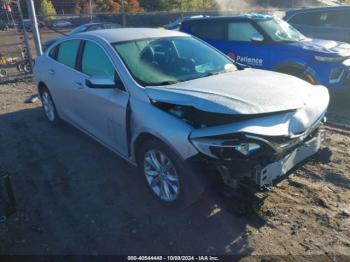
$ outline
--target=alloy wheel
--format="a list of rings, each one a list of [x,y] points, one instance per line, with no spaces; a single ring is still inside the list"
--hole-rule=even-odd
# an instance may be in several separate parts
[[[162,152],[158,150],[150,150],[145,153],[144,159],[144,173],[146,177],[148,183],[150,187],[156,196],[162,200],[168,202],[172,202],[176,200],[179,194],[180,190],[180,184],[179,177],[176,170],[174,165],[167,155]]]

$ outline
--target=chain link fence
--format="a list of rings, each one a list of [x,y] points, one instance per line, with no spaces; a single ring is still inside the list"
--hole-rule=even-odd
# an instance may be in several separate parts
[[[30,37],[24,28],[26,27],[21,11],[16,2],[5,1],[1,3],[0,10],[0,83],[22,79],[29,76],[32,72],[31,51],[30,44],[29,46]]]

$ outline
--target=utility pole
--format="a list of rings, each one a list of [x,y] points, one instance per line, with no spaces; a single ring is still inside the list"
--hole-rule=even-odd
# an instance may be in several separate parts
[[[31,68],[31,71],[33,65],[31,49],[29,43],[28,34],[25,28],[23,20],[23,15],[21,6],[20,1],[21,0],[16,0],[17,4],[18,12],[20,17],[20,21],[23,32],[24,38],[24,43],[27,49],[28,60],[30,64]]]
[[[125,9],[125,5],[124,0],[121,0],[122,8],[122,23],[123,27],[126,27],[126,18]]]
[[[92,0],[89,0],[89,6],[90,18],[90,22],[91,24],[93,20],[92,13],[93,13],[92,8]]]
[[[34,42],[37,56],[39,56],[43,54],[42,49],[40,35],[37,20],[35,8],[33,0],[27,0],[27,4],[28,12],[32,25],[32,29]]]

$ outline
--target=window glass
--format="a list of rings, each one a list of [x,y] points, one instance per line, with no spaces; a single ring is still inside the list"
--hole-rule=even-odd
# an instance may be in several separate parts
[[[235,23],[230,23],[228,26],[228,39],[234,41],[241,41],[250,42],[252,38],[256,36],[261,35],[250,23],[244,22],[239,22]]]
[[[80,43],[80,40],[71,40],[64,42],[59,45],[59,48],[57,57],[57,61],[70,67],[75,68],[76,60],[77,55]]]
[[[225,23],[216,22],[212,22],[210,23],[194,23],[191,27],[191,34],[198,37],[203,39],[222,40],[226,40],[226,28]]]
[[[333,12],[328,12],[327,16],[324,22],[325,27],[326,26],[333,27],[345,27],[350,28],[350,21],[349,17],[350,15],[350,11],[331,11]]]
[[[113,80],[115,80],[115,70],[113,65],[102,48],[95,44],[91,42],[87,41],[85,44],[84,50],[82,58],[82,72],[90,76],[106,76]]]
[[[310,13],[304,13],[298,14],[293,17],[289,20],[289,23],[299,25],[318,26],[322,25],[327,18],[327,13],[319,13],[314,12]]]
[[[305,36],[302,34],[292,26],[283,20],[278,18],[274,18],[272,19],[264,20],[257,22],[261,29],[265,31],[265,33],[269,35],[274,41],[279,42],[295,42],[300,41],[305,39]]]
[[[236,69],[231,60],[211,47],[192,37],[175,37],[171,38],[164,38],[145,40],[139,40],[115,44],[114,46],[136,81],[143,86],[171,85],[170,84],[209,76],[224,73],[235,71]]]

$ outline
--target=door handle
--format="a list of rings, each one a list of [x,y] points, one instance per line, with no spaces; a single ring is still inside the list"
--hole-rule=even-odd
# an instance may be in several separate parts
[[[55,75],[55,70],[51,69],[49,71],[50,76],[51,75]]]
[[[80,82],[75,82],[78,89],[83,89],[84,87],[82,83]]]

